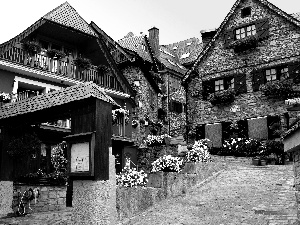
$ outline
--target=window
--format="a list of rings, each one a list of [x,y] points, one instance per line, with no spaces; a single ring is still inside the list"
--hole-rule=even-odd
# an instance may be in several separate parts
[[[289,78],[288,67],[283,67],[285,68],[281,68],[280,73],[280,78],[283,79]]]
[[[223,79],[217,80],[215,82],[215,92],[225,90],[230,88],[234,89],[234,78],[227,78]]]
[[[270,81],[286,79],[287,78],[289,78],[289,72],[288,67],[284,66],[286,67],[280,67],[268,69],[265,72],[266,78],[266,82]]]
[[[170,106],[170,110],[171,112],[182,113],[183,111],[183,104],[179,102],[172,100],[171,99]]]
[[[215,91],[219,91],[224,90],[224,80],[223,79],[221,80],[216,80],[215,83]]]
[[[273,81],[277,79],[277,76],[276,69],[267,69],[266,72],[266,81],[268,82],[269,81]]]
[[[246,7],[242,9],[241,12],[241,16],[242,18],[249,17],[251,14],[251,7]]]
[[[256,34],[256,26],[254,25],[250,25],[248,26],[236,29],[235,32],[235,38],[236,40],[241,39],[242,39],[248,36],[252,36]]]

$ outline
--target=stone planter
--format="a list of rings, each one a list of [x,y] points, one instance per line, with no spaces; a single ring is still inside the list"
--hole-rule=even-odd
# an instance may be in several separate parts
[[[260,162],[261,166],[266,166],[267,162],[265,159],[261,159]]]
[[[163,172],[155,172],[157,173],[153,173],[149,174],[149,177],[147,185],[149,187],[159,188],[163,187]]]
[[[252,165],[257,166],[261,165],[260,164],[260,159],[258,158],[253,158],[252,161]]]
[[[198,162],[189,162],[185,163],[185,165],[182,171],[182,173],[194,174],[197,173],[197,165],[200,163]]]

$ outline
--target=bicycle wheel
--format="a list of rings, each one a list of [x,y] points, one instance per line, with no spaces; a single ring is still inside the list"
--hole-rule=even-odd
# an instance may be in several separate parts
[[[16,213],[18,216],[22,216],[25,215],[25,205],[22,203],[21,202]]]

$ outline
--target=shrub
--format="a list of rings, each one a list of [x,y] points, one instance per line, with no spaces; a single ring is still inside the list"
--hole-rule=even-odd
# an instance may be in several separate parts
[[[148,182],[147,175],[143,170],[139,171],[138,172],[135,168],[131,169],[129,167],[125,167],[123,168],[121,173],[116,175],[116,179],[117,185],[128,187],[143,186],[145,186],[147,183]]]
[[[264,93],[265,96],[270,98],[274,97],[279,98],[285,98],[289,96],[294,92],[293,87],[293,80],[291,79],[287,79],[283,80],[278,80],[270,82],[268,82],[265,84],[260,86],[260,90]]]
[[[161,172],[159,171],[166,172],[180,172],[181,169],[183,165],[183,160],[178,157],[174,157],[170,155],[163,155],[165,156],[161,157],[152,163],[152,168],[151,172]]]
[[[146,142],[147,146],[149,147],[163,145],[165,144],[165,140],[166,138],[170,138],[172,137],[166,134],[162,134],[164,135],[148,135],[145,142]]]
[[[265,150],[264,155],[267,156],[271,155],[271,154],[275,155],[276,159],[276,161],[278,164],[282,164],[284,159],[284,157],[286,153],[284,151],[284,145],[282,141],[268,140],[267,141],[265,145]]]
[[[235,98],[235,91],[233,89],[229,88],[229,89],[216,92],[209,95],[208,100],[212,105],[217,105],[228,104],[234,102]]]
[[[31,134],[28,133],[24,134],[19,137],[14,138],[8,145],[8,149],[7,152],[11,157],[18,158],[18,159],[21,158],[26,155],[34,154],[39,150],[41,146],[41,142],[35,133]]]
[[[222,155],[242,156],[244,157],[253,157],[258,155],[260,150],[259,147],[261,146],[261,142],[257,140],[253,139],[237,138],[232,138],[228,140],[225,140],[223,146],[221,154]]]
[[[208,149],[208,143],[206,143],[210,140],[206,139],[201,139],[203,140],[196,141],[192,147],[192,149],[187,152],[186,159],[187,162],[208,162],[210,159],[210,155]]]

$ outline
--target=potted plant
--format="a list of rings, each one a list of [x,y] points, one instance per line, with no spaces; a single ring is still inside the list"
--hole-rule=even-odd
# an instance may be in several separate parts
[[[65,53],[59,50],[55,49],[51,49],[47,51],[47,54],[50,58],[59,60],[65,57],[66,55]]]
[[[233,89],[229,88],[229,89],[216,92],[209,95],[208,100],[212,105],[219,105],[228,104],[232,103],[235,99],[235,91]]]
[[[138,126],[138,121],[136,120],[132,120],[132,127],[135,128]]]
[[[109,68],[105,65],[99,65],[98,64],[97,69],[100,74],[104,74],[109,72]]]
[[[90,68],[92,64],[91,65],[91,60],[86,58],[80,57],[77,58],[73,60],[73,61],[75,65],[82,69],[88,69]]]
[[[122,108],[118,108],[120,109],[112,110],[112,120],[113,124],[116,124],[117,123],[119,118],[121,118],[125,117],[125,124],[126,126],[129,122],[129,110],[124,109]]]
[[[34,41],[28,41],[24,43],[23,42],[23,47],[26,52],[27,52],[31,55],[33,55],[37,53],[41,52],[41,47],[38,42]]]
[[[1,92],[0,95],[0,102],[7,103],[9,103],[11,100],[11,95],[8,93]]]

